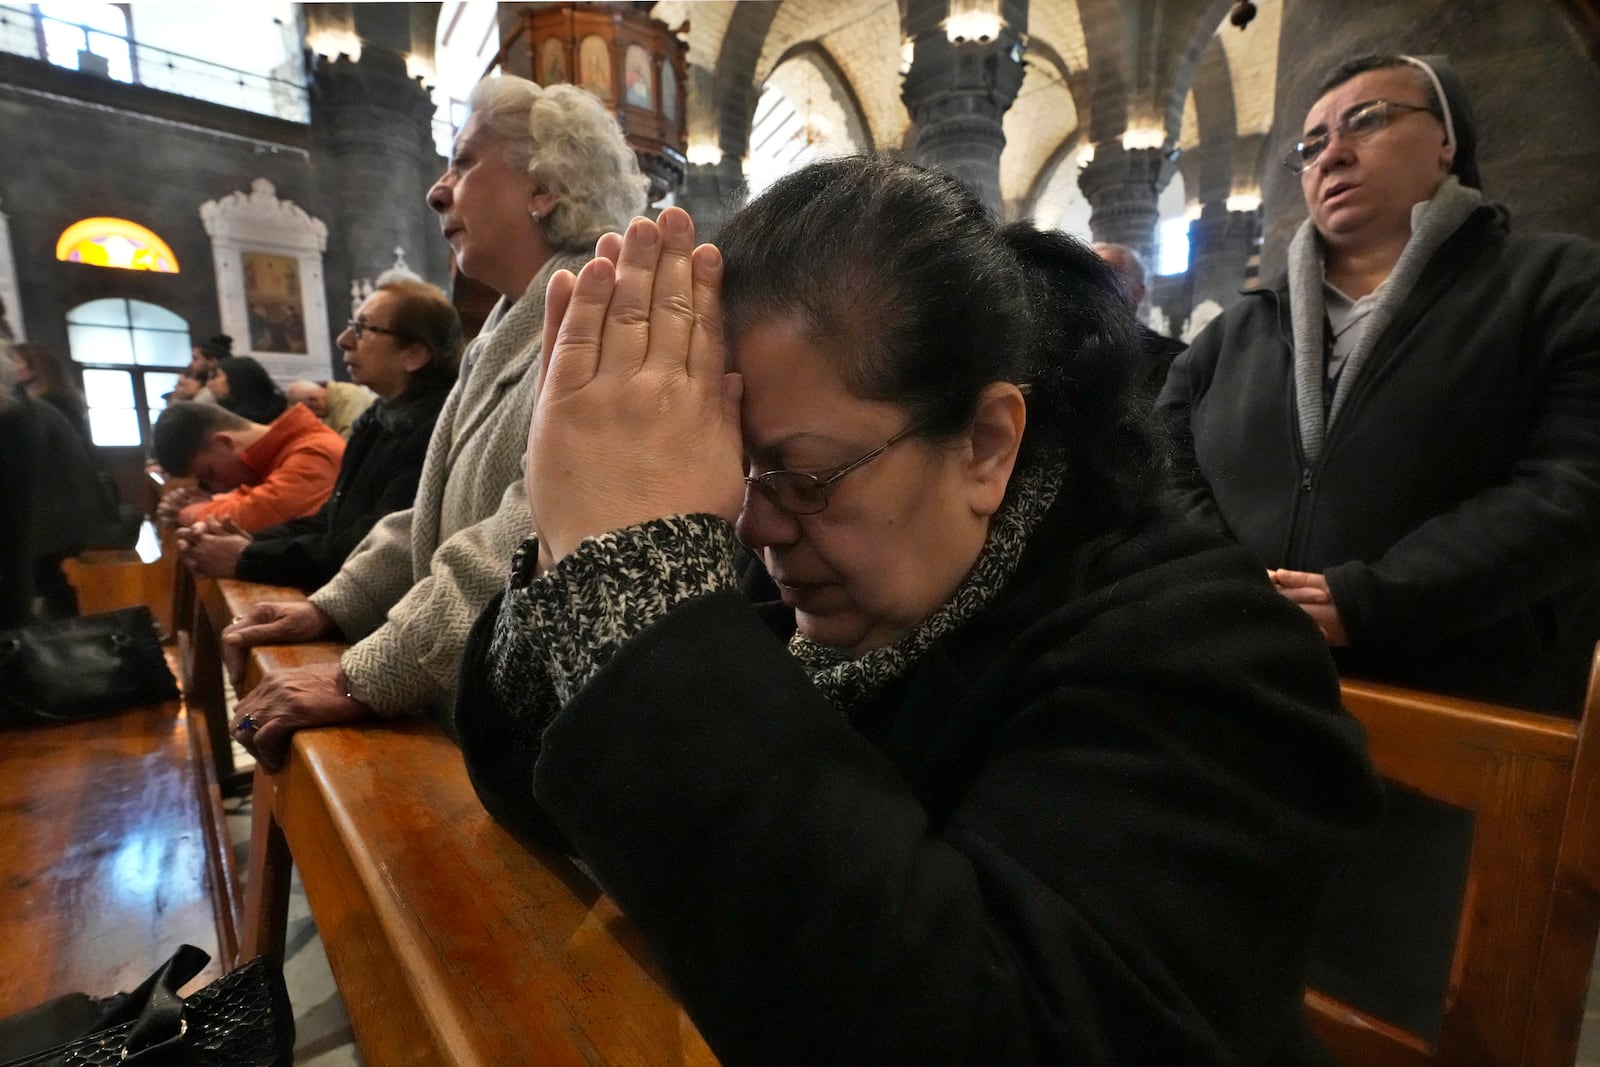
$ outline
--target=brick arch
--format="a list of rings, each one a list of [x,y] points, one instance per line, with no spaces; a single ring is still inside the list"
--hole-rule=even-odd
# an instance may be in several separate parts
[[[852,122],[851,135],[864,152],[876,151],[870,125],[860,99],[852,83],[828,49],[818,41],[804,41],[797,43],[784,51],[771,68],[774,72],[785,63],[797,59],[808,60],[817,66],[831,90],[835,90]]]
[[[755,74],[767,35],[784,0],[773,0],[767,3],[745,3],[736,5],[723,38],[716,65],[715,106],[720,110],[719,145],[725,156],[741,160],[748,152],[748,138],[759,93]]]

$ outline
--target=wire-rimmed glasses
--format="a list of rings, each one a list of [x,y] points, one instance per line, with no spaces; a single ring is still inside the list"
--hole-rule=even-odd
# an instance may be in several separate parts
[[[827,507],[829,490],[844,476],[864,466],[885,452],[891,446],[922,428],[922,424],[914,423],[869,452],[825,478],[799,471],[776,470],[745,477],[746,484],[759,490],[779,509],[791,515],[808,515],[820,513]]]
[[[1386,128],[1403,112],[1426,112],[1440,118],[1440,112],[1434,107],[1379,99],[1359,103],[1346,110],[1333,131],[1326,130],[1296,144],[1283,158],[1282,163],[1292,173],[1298,175],[1314,165],[1328,146],[1334,133],[1347,140],[1364,141]]]

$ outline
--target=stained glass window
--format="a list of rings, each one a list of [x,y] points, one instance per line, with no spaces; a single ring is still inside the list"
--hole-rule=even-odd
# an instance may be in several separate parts
[[[66,229],[58,238],[56,256],[58,260],[120,269],[145,270],[166,273],[179,273],[178,261],[169,246],[149,229],[124,219],[104,217],[82,219]]]

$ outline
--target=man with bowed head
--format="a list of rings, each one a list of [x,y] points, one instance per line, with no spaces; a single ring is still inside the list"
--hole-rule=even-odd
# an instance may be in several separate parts
[[[1480,193],[1475,130],[1460,80],[1443,58],[1390,55],[1353,59],[1327,77],[1284,164],[1299,175],[1309,217],[1289,245],[1287,277],[1248,294],[1209,326],[1175,362],[1159,402],[1185,455],[1180,498],[1190,517],[1241,542],[1267,566],[1278,589],[1316,621],[1344,672],[1569,714],[1579,712],[1600,617],[1600,246],[1572,236],[1511,234],[1507,212]]]
[[[449,710],[467,634],[479,610],[504,583],[504,565],[525,537],[530,520],[521,469],[540,358],[546,287],[557,270],[576,270],[591,257],[597,239],[643,210],[646,183],[615,119],[595,97],[569,84],[544,88],[514,76],[481,81],[470,94],[471,115],[457,136],[449,167],[426,195],[461,271],[501,293],[501,299],[463,356],[460,378],[446,400],[427,451],[414,506],[382,518],[333,577],[305,602],[261,605],[224,631],[229,649],[340,637],[353,643],[337,664],[270,673],[236,708],[233,734],[270,768],[278,765],[297,728],[432,710],[451,728]]]

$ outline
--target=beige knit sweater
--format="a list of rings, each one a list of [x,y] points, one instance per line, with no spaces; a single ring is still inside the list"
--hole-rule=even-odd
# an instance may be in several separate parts
[[[516,303],[500,302],[464,356],[461,376],[446,400],[429,445],[414,507],[385,517],[354,550],[335,577],[310,597],[354,643],[341,660],[357,696],[382,715],[393,716],[432,707],[449,710],[468,632],[485,603],[504,585],[513,553],[532,530],[521,476],[539,363],[547,282],[556,269],[578,270],[587,256],[561,253],[545,264]]]

